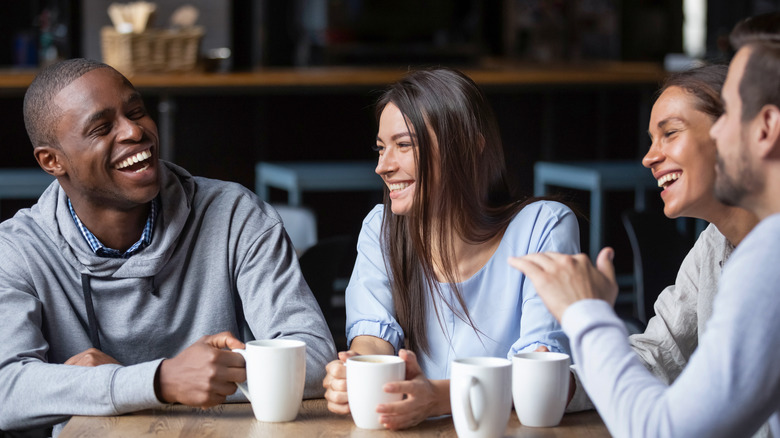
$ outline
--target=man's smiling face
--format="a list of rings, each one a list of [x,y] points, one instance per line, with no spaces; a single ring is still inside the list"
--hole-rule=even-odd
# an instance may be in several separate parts
[[[147,112],[139,93],[119,74],[109,68],[99,68],[88,72],[65,87],[55,97],[53,103],[58,107],[60,115],[56,121],[55,132],[62,165],[65,174],[60,181],[74,204],[89,204],[88,208],[126,210],[150,202],[159,192],[159,139],[156,125]]]

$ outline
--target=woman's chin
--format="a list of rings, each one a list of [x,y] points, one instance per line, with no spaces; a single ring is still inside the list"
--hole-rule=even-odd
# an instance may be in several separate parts
[[[677,209],[666,205],[664,208],[664,214],[667,218],[672,219],[676,219],[680,217],[681,217],[680,211]]]
[[[409,211],[409,207],[404,205],[404,206],[401,205],[391,204],[391,209],[392,213],[398,216],[404,216],[408,215]]]

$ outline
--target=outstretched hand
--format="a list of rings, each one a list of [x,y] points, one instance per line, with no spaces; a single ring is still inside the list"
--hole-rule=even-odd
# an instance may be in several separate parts
[[[398,355],[405,361],[406,373],[406,380],[398,382],[392,382],[384,385],[384,391],[390,393],[401,393],[406,396],[403,400],[396,402],[381,404],[377,407],[377,412],[381,414],[379,420],[387,429],[394,430],[411,427],[423,421],[428,417],[450,413],[449,402],[449,381],[431,381],[424,374],[418,362],[415,354],[411,350],[401,349]]]
[[[244,348],[244,344],[227,331],[217,334],[201,338],[174,358],[163,360],[156,377],[156,391],[159,399],[172,403],[176,402],[191,406],[210,407],[224,402],[227,396],[233,394],[237,388],[236,384],[246,380],[245,362],[243,356],[225,349]]]
[[[556,253],[539,253],[531,254],[521,257],[511,257],[508,264],[521,271],[531,280],[543,302],[555,318],[560,321],[566,309],[574,302],[585,299],[603,299],[611,304],[615,302],[618,290],[613,262],[614,252],[612,248],[607,247],[601,250],[597,258],[596,267],[592,265],[588,257],[584,254],[571,255]]]

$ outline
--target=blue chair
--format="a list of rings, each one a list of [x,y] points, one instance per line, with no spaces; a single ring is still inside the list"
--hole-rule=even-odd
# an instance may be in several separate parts
[[[37,199],[55,179],[53,176],[45,172],[40,168],[5,168],[0,170],[0,200],[7,199]]]
[[[302,205],[302,192],[307,191],[374,191],[381,192],[383,185],[381,178],[375,173],[376,161],[353,161],[335,162],[324,161],[320,162],[257,162],[255,168],[255,192],[264,200],[268,201],[270,186],[288,191],[288,205],[297,206]]]
[[[594,261],[603,245],[604,225],[604,200],[606,191],[635,191],[635,210],[644,211],[646,204],[646,191],[651,190],[657,190],[657,182],[648,169],[644,168],[638,160],[628,160],[626,161],[538,162],[534,165],[534,196],[543,196],[549,193],[552,186],[590,191],[589,254]]]

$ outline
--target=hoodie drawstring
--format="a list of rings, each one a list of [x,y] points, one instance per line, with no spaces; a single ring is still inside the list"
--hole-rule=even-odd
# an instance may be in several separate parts
[[[81,274],[83,294],[84,294],[85,304],[88,319],[89,333],[92,344],[94,348],[101,350],[101,348],[96,318],[93,306],[92,293],[90,282],[90,278],[88,274]]]

